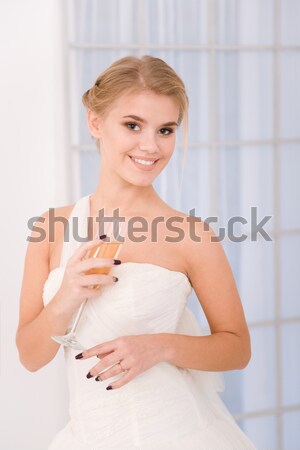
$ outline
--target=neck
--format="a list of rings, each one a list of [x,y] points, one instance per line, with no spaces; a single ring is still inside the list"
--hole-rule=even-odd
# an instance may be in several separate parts
[[[91,215],[97,215],[99,210],[103,208],[111,211],[118,208],[120,215],[128,216],[143,212],[149,208],[150,204],[159,200],[159,197],[152,185],[146,186],[135,186],[118,177],[101,170],[97,187],[95,191],[91,196],[90,204],[91,210]]]

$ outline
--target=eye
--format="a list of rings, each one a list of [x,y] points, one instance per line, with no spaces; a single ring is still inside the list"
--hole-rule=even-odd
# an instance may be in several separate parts
[[[139,127],[139,125],[133,122],[128,123],[124,124],[130,129],[135,131],[135,127]]]
[[[175,132],[174,131],[172,128],[163,128],[159,131],[163,132],[161,133],[166,136],[171,134]]]

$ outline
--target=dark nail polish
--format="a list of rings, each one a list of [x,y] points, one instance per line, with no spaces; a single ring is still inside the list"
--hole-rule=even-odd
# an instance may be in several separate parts
[[[89,379],[93,377],[94,376],[90,374],[90,372],[85,376]]]
[[[121,264],[121,260],[115,259],[114,261],[114,265],[120,265]]]
[[[112,386],[110,386],[110,385],[106,387],[106,390],[112,390],[113,389]]]
[[[95,381],[99,382],[97,381],[103,381],[100,376],[98,376],[95,378]]]
[[[83,358],[83,353],[79,353],[81,354],[77,354],[75,357],[76,359],[80,359]]]
[[[113,277],[115,283],[116,281],[117,283],[118,279],[117,277]]]
[[[105,235],[101,235],[100,234],[99,239],[104,239],[108,236],[104,234]]]

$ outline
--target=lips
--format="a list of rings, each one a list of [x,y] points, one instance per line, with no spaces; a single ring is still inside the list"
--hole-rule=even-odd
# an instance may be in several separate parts
[[[129,155],[129,157],[134,159],[137,160],[141,160],[145,161],[154,162],[158,160],[158,158],[152,158],[141,156],[142,157],[131,155]]]
[[[158,161],[158,159],[143,157],[132,156],[128,155],[132,162],[135,166],[136,167],[144,171],[151,171],[156,165]],[[137,160],[151,162],[153,162],[153,164],[143,164],[142,162],[138,162]]]

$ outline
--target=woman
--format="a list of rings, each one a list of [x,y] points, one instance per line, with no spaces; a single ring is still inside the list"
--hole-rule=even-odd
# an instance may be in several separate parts
[[[48,212],[43,214],[43,220],[32,234],[35,238],[44,233],[45,239],[30,243],[26,255],[17,341],[21,361],[28,370],[36,371],[52,360],[60,347],[50,336],[65,334],[83,300],[88,300],[77,330],[78,339],[87,350],[80,352],[65,347],[70,389],[70,421],[51,443],[50,450],[134,449],[245,450],[255,449],[253,445],[239,428],[221,400],[218,393],[222,388],[218,372],[245,368],[250,358],[250,338],[241,303],[229,264],[211,229],[198,220],[171,208],[155,192],[152,183],[168,163],[174,150],[176,131],[183,120],[186,134],[188,100],[183,82],[163,60],[149,56],[140,57],[126,57],[117,61],[98,77],[94,86],[84,94],[83,101],[87,111],[88,128],[100,151],[101,165],[98,184],[95,192],[72,205],[55,209],[55,215],[69,220],[69,240],[62,222],[55,222],[54,241],[50,242],[51,221]],[[119,214],[128,223],[134,219],[141,232],[127,237],[121,252],[122,261],[111,259],[84,259],[88,250],[100,243],[101,239],[81,243],[75,237],[74,218],[79,220],[79,236],[88,236],[87,216],[95,220],[103,206],[110,210],[118,209]],[[203,336],[194,316],[185,306],[192,287],[196,293],[209,323],[211,335]],[[86,274],[89,269],[104,266],[112,267],[108,275]]]

